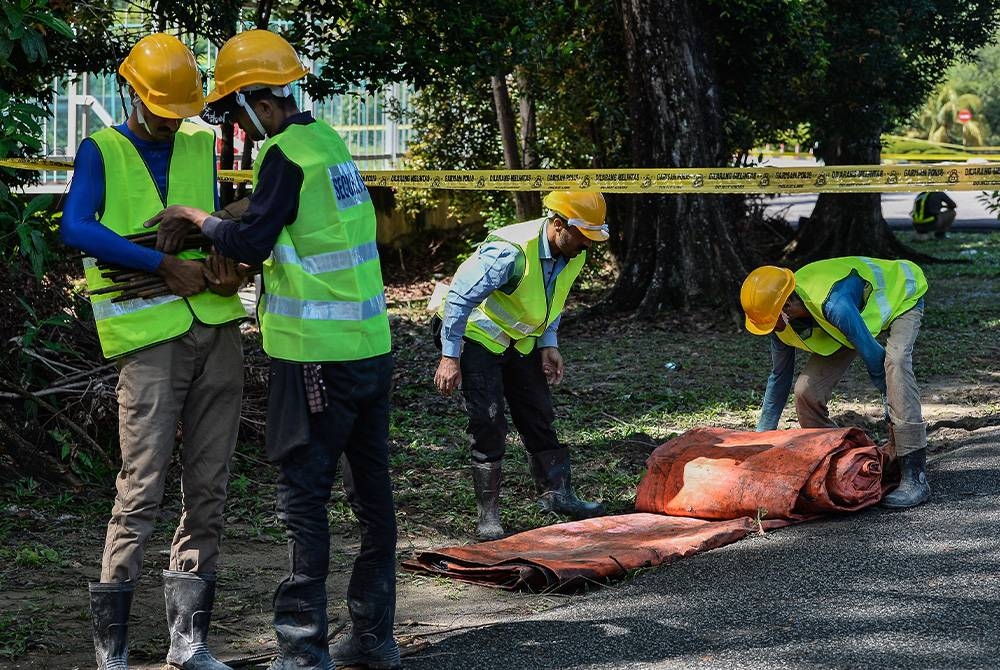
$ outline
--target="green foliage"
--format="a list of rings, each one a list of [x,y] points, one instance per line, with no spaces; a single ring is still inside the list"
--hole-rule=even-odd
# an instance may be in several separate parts
[[[303,0],[287,18],[291,21],[290,38],[311,57],[325,63],[319,77],[309,79],[304,85],[313,97],[323,98],[361,80],[372,88],[403,79],[418,88],[407,111],[416,131],[406,166],[420,169],[491,169],[505,165],[490,77],[505,77],[515,104],[535,105],[538,131],[537,146],[522,146],[523,152],[536,151],[542,167],[621,165],[626,154],[627,109],[620,20],[611,0],[503,0],[489,3],[467,0],[445,2],[438,0],[330,3],[325,0]],[[513,221],[509,194],[492,191],[464,191],[449,195],[449,205],[456,219],[485,218],[491,227]],[[401,207],[412,216],[436,203],[437,193],[404,190],[396,195]]]
[[[914,116],[906,132],[908,136],[924,139],[937,143],[958,144],[972,147],[984,145],[990,133],[989,125],[983,114],[984,103],[978,95],[970,92],[962,92],[954,86],[947,83],[937,88],[925,104]],[[957,117],[961,110],[969,110],[973,115],[973,119],[962,124]],[[929,150],[936,151],[936,147],[930,146]]]
[[[6,199],[0,199],[0,260],[11,264],[17,255],[24,258],[37,280],[41,280],[47,263],[52,258],[51,245],[54,229],[51,216],[48,211],[52,201],[52,195],[44,194],[28,199],[22,208],[21,204],[22,198],[8,195]]]
[[[62,559],[57,551],[44,545],[39,544],[35,544],[30,546],[23,546],[14,551],[12,559],[13,563],[18,566],[24,568],[35,568],[47,565],[53,565],[57,566],[62,564]]]
[[[965,57],[992,38],[1000,20],[995,2],[946,3],[929,0],[887,0],[873,4],[841,0],[819,3],[796,0],[710,0],[707,4],[717,27],[715,42],[728,136],[734,150],[776,140],[781,130],[804,122],[810,130],[810,141],[820,142],[819,153],[831,163],[851,161],[877,148],[879,134],[911,116],[941,81],[941,74],[958,58]],[[975,135],[974,126],[966,132]]]

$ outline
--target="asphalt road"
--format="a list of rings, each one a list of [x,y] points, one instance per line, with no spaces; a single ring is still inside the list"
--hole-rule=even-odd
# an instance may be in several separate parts
[[[962,449],[933,457],[928,468],[934,496],[926,505],[897,513],[878,509],[774,531],[652,571],[625,583],[570,600],[570,604],[533,616],[456,634],[405,660],[408,670],[652,668],[767,670],[789,669],[996,670],[1000,664],[1000,427],[977,430]]]
[[[985,192],[975,191],[956,191],[947,193],[957,204],[957,217],[952,229],[956,231],[977,232],[1000,230],[1000,223],[996,214],[989,212],[981,199]],[[816,202],[817,194],[794,194],[778,196],[765,200],[767,213],[779,216],[796,225],[799,218],[809,216]],[[912,229],[912,221],[909,214],[916,193],[883,193],[882,198],[882,207],[883,215],[892,229],[908,230]]]

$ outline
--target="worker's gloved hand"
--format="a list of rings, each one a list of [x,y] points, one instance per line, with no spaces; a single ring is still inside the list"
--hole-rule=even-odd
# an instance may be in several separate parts
[[[156,249],[167,254],[176,253],[182,249],[184,238],[201,226],[208,214],[196,208],[180,205],[171,205],[144,223],[144,227],[151,228],[158,226]]]
[[[446,356],[442,356],[434,378],[434,382],[437,389],[441,395],[448,396],[458,388],[461,383],[461,374],[460,359]]]
[[[242,286],[246,280],[247,275],[245,270],[249,267],[221,255],[214,248],[205,260],[203,271],[206,279],[208,290],[220,296],[230,296],[235,294]]]
[[[881,397],[883,412],[884,419],[886,422],[891,424],[887,394],[882,392]]]
[[[171,293],[183,297],[187,297],[204,291],[206,287],[206,280],[202,263],[190,260],[186,260],[167,254],[163,258],[157,272],[164,280]]]
[[[559,384],[563,378],[564,370],[564,361],[557,347],[547,347],[540,350],[543,371],[548,382],[551,385]]]

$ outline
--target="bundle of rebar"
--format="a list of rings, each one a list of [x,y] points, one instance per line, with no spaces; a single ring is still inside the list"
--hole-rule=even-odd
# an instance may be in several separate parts
[[[172,294],[164,280],[158,275],[98,261],[97,268],[103,277],[113,282],[113,284],[102,288],[90,291],[91,296],[119,293],[110,301],[117,302],[140,298],[149,299]],[[211,247],[211,241],[198,230],[193,230],[183,240],[178,252],[197,249],[208,251]],[[156,248],[157,232],[126,236],[129,241],[147,248]]]
[[[112,281],[112,285],[88,292],[91,296],[121,293],[110,299],[113,303],[139,298],[148,299],[172,294],[163,279],[155,274],[123,267],[99,261],[97,267],[103,277]],[[208,252],[212,247],[212,242],[197,229],[193,228],[183,239],[180,248],[171,252],[176,253],[189,250],[200,250]],[[249,207],[249,198],[244,198],[231,203],[226,207],[213,213],[213,216],[225,219],[238,219]],[[146,248],[156,248],[158,232],[153,231],[124,237],[130,241]]]

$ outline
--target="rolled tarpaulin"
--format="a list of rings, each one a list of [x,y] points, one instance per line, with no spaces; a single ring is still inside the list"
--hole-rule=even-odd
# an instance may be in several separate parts
[[[858,428],[804,429],[761,432],[743,432],[720,428],[696,428],[658,447],[647,460],[647,473],[637,489],[636,511],[719,520],[746,516],[795,521],[819,514],[860,510],[879,501],[882,494],[882,477],[887,461],[885,453]]]

